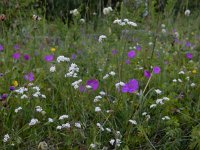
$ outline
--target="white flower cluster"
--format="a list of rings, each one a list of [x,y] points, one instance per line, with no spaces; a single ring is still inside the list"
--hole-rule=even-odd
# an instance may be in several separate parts
[[[70,62],[70,58],[63,56],[59,56],[58,55],[57,60],[58,63],[63,62]]]
[[[102,98],[102,96],[98,95],[99,96],[95,96],[94,101],[95,102],[99,102]]]
[[[110,75],[113,76],[115,76],[117,74],[113,71],[109,72],[111,73],[106,74],[103,78],[103,79],[107,79]]]
[[[45,99],[47,97],[45,95],[40,93],[40,88],[38,86],[34,86],[36,87],[31,88],[37,91],[33,94],[31,95],[34,97],[39,97],[40,96]]]
[[[148,112],[144,112],[143,111],[142,116],[145,116],[147,121],[150,119],[150,115],[148,114],[146,113]]]
[[[55,121],[51,118],[48,118],[48,122],[51,123]]]
[[[38,123],[39,123],[38,119],[33,118],[32,120],[31,118],[31,122],[30,120],[29,126],[32,126]]]
[[[137,125],[137,124],[136,120],[131,120],[130,118],[129,122],[133,125]]]
[[[17,92],[19,94],[23,94],[23,93],[28,91],[28,89],[24,87],[21,87],[18,89],[14,91]]]
[[[152,108],[155,108],[158,104],[163,105],[165,101],[169,101],[170,99],[168,97],[165,97],[157,99],[155,104],[151,104],[150,106],[150,110]]]
[[[103,9],[103,13],[104,15],[108,15],[109,13],[113,11],[112,7],[108,7]]]
[[[189,16],[191,12],[190,11],[188,8],[186,11],[185,9],[185,16]]]
[[[22,111],[22,107],[21,106],[15,109],[15,113],[18,113],[21,109]]]
[[[130,21],[127,19],[121,20],[123,19],[117,19],[112,22],[115,24],[117,24],[121,26],[129,25],[135,27],[137,27],[137,24],[135,22],[131,21]]]
[[[166,116],[162,117],[162,120],[170,120],[170,117],[169,116]]]
[[[162,92],[162,91],[158,89],[156,89],[155,91],[159,96]]]
[[[95,107],[95,112],[100,112],[101,110],[101,108],[99,107]]]
[[[161,24],[162,32],[162,33],[166,33],[167,31],[166,32],[165,24]]]
[[[77,72],[78,74],[79,70],[78,66],[74,63],[72,63],[69,68],[68,71],[68,73],[64,75],[66,76],[64,77],[75,77],[73,78],[77,77]]]
[[[117,145],[115,146],[119,147],[121,143],[121,140],[119,139],[114,140],[116,139],[112,139],[108,142],[112,145]]]
[[[80,79],[76,81],[71,84],[74,88],[74,89],[78,89],[79,88],[79,84],[83,81]]]
[[[121,85],[122,88],[125,84],[126,83],[119,81],[121,82],[116,83],[115,86],[118,90],[119,89]]]
[[[98,128],[102,131],[104,131],[104,130],[103,126],[99,123],[96,124]]]
[[[8,141],[10,138],[11,137],[7,134],[5,135],[4,136],[3,143],[4,141],[4,143]]]
[[[79,13],[80,12],[76,9],[72,10],[70,10],[70,14],[74,15],[72,16],[77,16]]]
[[[67,115],[63,115],[59,117],[59,120],[61,120],[69,118],[69,116]]]
[[[35,108],[36,112],[42,112],[43,110],[41,106],[36,106]]]
[[[98,40],[101,44],[103,40],[104,39],[108,38],[104,35],[100,35]]]
[[[71,127],[70,123],[64,123],[66,124],[58,125],[56,128],[57,130],[66,129],[72,128]],[[75,122],[74,126],[80,129],[81,128],[81,124],[79,122]]]
[[[55,66],[51,66],[50,68],[50,72],[55,72],[56,71],[56,67]]]

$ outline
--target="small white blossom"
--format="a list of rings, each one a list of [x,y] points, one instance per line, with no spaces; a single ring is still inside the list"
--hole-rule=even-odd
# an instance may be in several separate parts
[[[137,122],[135,120],[131,120],[130,118],[129,122],[134,125],[137,125]]]
[[[104,35],[103,35],[99,36],[98,42],[99,40],[100,44],[104,38],[105,39],[108,38]]]
[[[112,145],[114,145],[115,141],[115,139],[112,139],[108,142]]]
[[[64,61],[69,62],[70,60],[70,58],[63,56],[58,56],[57,58],[57,62],[59,63],[62,62],[66,62]]]
[[[157,99],[156,102],[156,104],[162,104],[160,105],[164,104],[163,101],[163,99]]]
[[[157,89],[154,91],[158,94],[161,94],[163,92],[161,90]]]
[[[156,104],[152,104],[151,106],[150,104],[150,109],[156,107],[158,105]]]
[[[62,128],[62,126],[57,126],[56,128],[57,130],[61,130]]]
[[[72,126],[68,123],[64,124],[62,124],[62,128],[70,128]]]
[[[177,79],[173,79],[173,82],[177,82]]]
[[[181,71],[177,74],[185,74],[185,72],[183,71]]]
[[[95,148],[96,146],[96,144],[92,143],[90,145],[91,148]]]
[[[29,97],[25,94],[24,93],[21,97],[21,99],[27,99]]]
[[[100,112],[101,110],[101,108],[99,107],[95,107],[95,112]]]
[[[166,116],[162,117],[162,120],[170,120],[170,117],[169,116]]]
[[[30,120],[29,126],[32,126],[38,123],[39,123],[38,119],[33,118],[32,120],[31,118],[31,122]]]
[[[194,87],[197,85],[195,83],[190,83],[192,84],[189,86]]]
[[[102,90],[99,94],[103,96],[107,94],[103,91]]]
[[[21,106],[15,109],[15,113],[18,113],[21,109],[22,111],[22,107]]]
[[[67,115],[63,115],[59,117],[59,120],[61,120],[69,118],[69,116]]]
[[[142,116],[146,116],[147,114],[147,112],[143,112],[142,115]]]
[[[55,66],[51,66],[50,68],[50,72],[55,72],[56,71],[56,67]]]
[[[48,118],[48,122],[51,123],[55,121],[51,118]]]
[[[113,71],[112,70],[109,74],[112,76],[115,76],[116,73]]]
[[[191,12],[190,11],[188,8],[186,11],[185,9],[185,16],[189,16]]]
[[[11,137],[7,134],[5,135],[4,136],[3,142],[6,143],[10,138]]]
[[[75,125],[77,128],[81,128],[81,124],[78,122],[76,122]]]
[[[72,10],[70,10],[70,14],[75,15],[73,16],[77,16],[79,13],[80,12],[76,9]]]
[[[106,128],[106,131],[111,132],[111,129],[110,128]]]
[[[42,112],[43,110],[41,106],[37,106],[35,107],[36,111],[37,112]]]
[[[182,83],[182,80],[180,79],[177,80],[181,83]]]

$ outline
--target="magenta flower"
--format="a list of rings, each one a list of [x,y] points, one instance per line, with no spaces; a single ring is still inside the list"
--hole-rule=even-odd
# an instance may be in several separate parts
[[[30,58],[31,57],[27,54],[24,54],[24,60],[29,60]]]
[[[137,45],[136,48],[136,50],[140,51],[141,50],[141,46],[139,45]]]
[[[128,59],[124,62],[127,64],[130,64],[130,59]]]
[[[138,81],[136,79],[132,79],[122,87],[122,92],[124,93],[128,93],[126,92],[130,93],[133,93],[138,90],[139,86]]]
[[[31,71],[30,73],[25,75],[24,78],[24,79],[30,81],[31,83],[34,79],[34,75]]]
[[[155,74],[159,74],[161,70],[160,67],[156,66],[153,68],[154,75]]]
[[[3,45],[0,44],[0,51],[3,51],[4,49]]]
[[[19,60],[18,59],[20,58],[20,54],[21,53],[17,52],[12,55],[13,59]]]
[[[193,55],[190,53],[186,53],[186,58],[191,59],[193,58]]]
[[[134,50],[132,50],[128,52],[128,58],[134,58],[136,54]]]
[[[144,71],[144,75],[146,78],[150,78],[151,77],[151,73],[149,71],[145,70]]]
[[[98,80],[94,79],[89,79],[91,80],[87,80],[86,85],[90,85],[94,91],[97,90],[97,89],[99,85],[99,84]]]
[[[51,55],[46,55],[44,58],[46,62],[50,62],[53,61],[54,57],[54,55],[50,54]]]

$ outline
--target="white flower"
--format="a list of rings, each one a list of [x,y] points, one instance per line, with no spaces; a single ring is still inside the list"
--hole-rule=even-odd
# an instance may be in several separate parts
[[[62,56],[58,56],[57,58],[57,62],[59,63],[62,62],[66,62],[64,61],[68,62],[71,60],[67,57]]]
[[[29,97],[25,94],[24,93],[21,97],[21,99],[27,99]]]
[[[137,125],[137,122],[135,120],[131,120],[130,118],[129,122],[134,125]]]
[[[37,106],[35,107],[36,111],[37,112],[42,112],[43,110],[41,106]]]
[[[190,79],[189,75],[188,77],[185,78],[189,81]]]
[[[104,129],[100,123],[95,124],[98,126],[96,127],[99,127],[101,131],[104,131]]]
[[[96,146],[96,144],[91,143],[90,146],[91,148],[95,148]]]
[[[67,119],[69,116],[67,115],[63,115],[59,117],[59,120]]]
[[[107,94],[103,91],[102,90],[99,94],[103,96]]]
[[[86,86],[87,89],[91,89],[93,87],[89,85],[86,85]]]
[[[81,128],[81,124],[78,122],[76,122],[75,125],[77,128]]]
[[[162,29],[162,33],[166,33],[167,32],[166,29]]]
[[[108,15],[111,11],[113,11],[111,7],[108,7],[103,9],[103,13],[104,15]]]
[[[117,19],[112,22],[115,24],[119,24],[123,21],[121,19]]]
[[[165,24],[161,24],[161,27],[164,28],[166,27]]]
[[[21,87],[17,90],[14,91],[20,94],[22,94],[27,91],[28,91],[28,89],[24,87]]]
[[[112,70],[109,74],[112,76],[115,76],[116,73],[113,71]]]
[[[177,74],[185,74],[185,72],[183,71],[181,71]]]
[[[190,11],[188,8],[186,11],[185,9],[185,16],[189,16],[191,12]]]
[[[173,82],[177,82],[177,80],[175,79],[173,79]]]
[[[161,90],[157,89],[154,91],[158,94],[161,94],[163,92]]]
[[[68,123],[64,124],[62,124],[62,128],[70,128],[72,126]]]
[[[106,74],[103,78],[103,79],[107,79],[109,76],[109,74]]]
[[[108,38],[104,35],[103,35],[99,36],[98,42],[99,40],[100,44],[104,38],[105,39]]]
[[[114,145],[115,140],[113,139],[112,139],[108,142],[112,145]]]
[[[142,116],[146,116],[147,114],[147,112],[143,112],[142,115]]]
[[[19,107],[15,109],[15,113],[18,113],[20,109],[21,111],[22,109],[21,105],[20,107]]]
[[[156,104],[162,104],[160,105],[164,104],[163,101],[163,99],[157,99],[156,102]]]
[[[180,79],[177,80],[181,83],[182,83],[182,80]]]
[[[4,136],[3,143],[4,141],[4,143],[8,141],[10,138],[11,137],[7,134],[5,135]]]
[[[62,126],[57,126],[56,128],[57,130],[61,130],[62,128]]]
[[[40,96],[45,99],[46,99],[46,96],[43,94]]]
[[[40,90],[40,88],[38,86],[34,86],[32,89],[36,90],[38,93]]]
[[[77,16],[79,13],[80,12],[76,9],[72,10],[70,10],[70,14],[75,15],[73,16]]]
[[[85,19],[81,18],[80,21],[81,23],[85,23]]]
[[[162,99],[166,101],[167,101],[171,100],[167,97],[163,97]]]
[[[99,107],[95,107],[95,112],[100,112],[101,110],[101,108]]]
[[[107,131],[110,132],[111,132],[111,129],[110,128],[106,128]]]
[[[38,119],[33,118],[32,120],[31,118],[31,122],[30,120],[29,126],[32,126],[38,123],[39,123]]]
[[[128,22],[127,23],[127,24],[132,26],[137,27],[137,24],[134,22],[130,21]]]
[[[165,116],[161,119],[164,120],[170,120],[170,117],[169,116]]]
[[[195,87],[197,85],[195,83],[191,83],[191,87]]]
[[[50,72],[55,72],[56,71],[56,67],[55,66],[51,66],[50,68]]]
[[[55,121],[51,118],[48,118],[48,122],[51,123]]]
[[[152,104],[151,106],[150,104],[150,109],[156,107],[158,105],[156,104]]]

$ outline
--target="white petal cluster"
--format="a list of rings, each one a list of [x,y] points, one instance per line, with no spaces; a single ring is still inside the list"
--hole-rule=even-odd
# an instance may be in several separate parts
[[[130,118],[129,122],[134,125],[138,125],[137,124],[136,120],[131,120]]]
[[[61,120],[69,118],[69,116],[67,115],[63,115],[59,117],[59,120]]]
[[[55,66],[51,66],[50,68],[50,72],[55,72],[56,71],[56,67]]]
[[[108,38],[104,35],[100,35],[98,40],[101,44],[103,40],[104,39]]]
[[[22,107],[21,106],[15,109],[15,113],[18,113],[21,109],[22,111]]]
[[[130,21],[127,19],[121,20],[123,19],[117,19],[112,22],[115,24],[117,24],[121,26],[127,25],[135,27],[137,27],[137,24],[135,22],[131,21]]]
[[[109,13],[113,11],[112,7],[108,7],[103,9],[103,13],[104,15],[108,15]]]
[[[51,118],[48,118],[48,122],[51,123],[55,121]]]
[[[188,8],[186,11],[185,9],[185,16],[189,16],[191,12],[190,11]]]
[[[68,73],[64,75],[66,76],[64,77],[75,77],[73,78],[77,77],[77,72],[78,74],[79,70],[78,66],[74,63],[72,63],[69,68],[68,71]]]
[[[74,89],[78,89],[79,88],[79,84],[83,81],[80,79],[76,81],[71,84],[74,88]]]
[[[38,123],[39,123],[38,119],[33,118],[32,120],[31,118],[31,122],[30,120],[29,126],[32,126]]]
[[[70,14],[74,15],[72,16],[77,16],[79,13],[80,12],[76,9],[72,10],[70,10]]]
[[[99,102],[102,98],[102,96],[98,95],[99,96],[95,96],[94,101],[95,102]]]
[[[121,140],[119,139],[114,140],[116,139],[114,139],[112,139],[108,142],[112,145],[115,145],[119,147],[121,143]]]
[[[160,95],[162,92],[161,90],[157,89],[156,88],[155,92]]]
[[[80,128],[81,128],[81,124],[78,122],[76,122],[75,125],[75,127]]]
[[[166,116],[162,117],[162,120],[170,120],[170,117],[169,116]]]
[[[10,138],[11,137],[7,134],[5,135],[4,136],[3,141],[4,143],[8,142],[8,141]]]
[[[35,108],[36,112],[42,112],[43,110],[41,106],[36,106]]]
[[[70,58],[63,56],[59,56],[58,55],[57,60],[58,63],[63,62],[70,62]]]
[[[103,126],[99,123],[96,124],[98,128],[102,131],[104,131],[104,130]]]
[[[121,87],[125,85],[125,83],[120,81],[121,82],[116,83],[115,86],[118,90],[120,87],[121,85]]]
[[[23,93],[28,91],[28,89],[24,87],[21,87],[18,89],[14,91],[17,92],[19,94],[23,94]]]
[[[101,110],[101,108],[99,107],[95,107],[95,112],[100,112]]]

